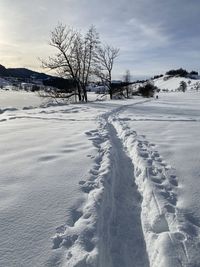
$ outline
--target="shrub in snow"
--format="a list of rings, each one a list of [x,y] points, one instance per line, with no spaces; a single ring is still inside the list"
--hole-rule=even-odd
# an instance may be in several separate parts
[[[179,90],[185,92],[187,89],[187,85],[185,81],[181,81],[180,83]]]
[[[138,90],[139,94],[143,96],[144,97],[153,97],[156,91],[157,91],[157,87],[155,86],[151,83],[147,83],[144,85],[139,87]]]

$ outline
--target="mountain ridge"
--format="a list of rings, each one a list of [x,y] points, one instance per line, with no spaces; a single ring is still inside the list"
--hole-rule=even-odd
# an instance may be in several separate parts
[[[0,64],[0,77],[14,77],[26,79],[32,78],[39,79],[43,80],[46,79],[53,77],[53,76],[43,73],[42,73],[25,68],[7,68],[4,66]]]

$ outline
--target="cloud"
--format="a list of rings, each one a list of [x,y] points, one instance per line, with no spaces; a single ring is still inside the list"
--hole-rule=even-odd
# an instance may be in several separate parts
[[[127,23],[128,26],[131,26],[137,35],[137,36],[141,36],[141,38],[150,39],[148,40],[152,41],[158,45],[165,45],[170,42],[170,37],[164,33],[164,30],[160,25],[146,24],[139,20],[135,18],[131,18]]]
[[[1,0],[0,5],[0,55],[7,66],[14,64],[24,66],[34,66],[34,68],[40,68],[40,64],[37,60],[38,57],[45,57],[48,53],[52,52],[48,46],[49,33],[57,24],[60,21],[67,25],[75,27],[79,29],[86,30],[91,24],[95,25],[100,34],[101,38],[106,42],[120,48],[120,55],[115,69],[116,73],[124,72],[124,70],[128,68],[140,74],[153,74],[164,70],[171,66],[185,66],[198,68],[197,54],[200,49],[199,45],[200,41],[199,34],[199,18],[200,2],[195,0],[170,0],[166,1],[162,0],[100,0],[61,0],[57,1],[51,0],[34,0],[30,1],[24,0]]]

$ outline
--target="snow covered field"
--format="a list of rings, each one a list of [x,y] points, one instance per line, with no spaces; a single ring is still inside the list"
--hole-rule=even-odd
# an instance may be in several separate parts
[[[29,97],[31,105],[21,101],[14,103],[12,97],[5,105],[5,100],[0,99],[0,163],[0,234],[1,238],[0,253],[0,266],[35,267],[43,266],[112,267],[195,267],[200,266],[200,193],[199,140],[200,124],[200,94],[195,92],[160,94],[158,100],[138,98],[126,101],[102,101],[71,105],[29,109],[24,107],[40,105],[40,99]]]
[[[10,91],[0,90],[0,109],[7,108],[14,108],[18,109],[19,108],[36,107],[40,106],[42,103],[43,102],[41,98],[39,98],[36,94],[31,92],[15,91]]]

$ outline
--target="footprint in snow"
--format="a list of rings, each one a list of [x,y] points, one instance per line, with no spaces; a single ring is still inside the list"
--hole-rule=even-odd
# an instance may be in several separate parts
[[[153,157],[155,158],[159,158],[160,157],[159,153],[154,151],[152,154]]]
[[[169,179],[169,183],[174,186],[177,187],[178,186],[178,182],[176,176],[177,175],[170,175]]]
[[[78,182],[80,183],[78,184],[82,185],[86,183],[86,181],[84,180],[82,180]]]
[[[163,207],[165,208],[167,212],[171,213],[175,213],[175,209],[172,205],[168,204]]]
[[[155,161],[160,162],[158,163],[162,163],[162,158],[160,157],[156,158],[155,157]]]
[[[168,200],[169,203],[175,206],[177,204],[177,200],[176,196],[173,192],[161,191],[160,194],[167,200]]]
[[[175,180],[170,180],[170,182],[172,185],[177,187],[178,185],[178,184],[177,180],[173,179]]]
[[[157,184],[162,184],[163,181],[161,179],[157,178],[151,178],[152,181]]]
[[[90,154],[88,154],[87,157],[93,159],[96,157]]]
[[[183,241],[185,241],[187,239],[185,235],[181,232],[176,232],[172,234],[176,240]]]
[[[187,213],[184,215],[187,220],[194,225],[200,228],[200,219],[196,217],[192,214],[191,213]]]
[[[166,219],[164,215],[165,214],[161,214],[160,216],[156,218],[156,219],[153,223],[152,228],[154,232],[158,234],[160,233],[167,232],[169,231],[169,227]]]
[[[85,134],[89,136],[93,136],[97,133],[99,132],[96,130],[92,130],[90,131],[86,131]]]
[[[161,184],[155,184],[156,188],[158,188],[160,190],[164,190],[164,186]]]
[[[82,211],[76,210],[77,209],[72,209],[71,212],[70,212],[73,223],[74,224],[81,218],[83,214]]]
[[[47,156],[42,156],[38,158],[38,161],[45,162],[53,160],[59,157],[57,156],[59,155],[45,155]]]
[[[73,149],[62,149],[61,152],[64,153],[71,153],[76,151]]]
[[[153,143],[148,144],[153,147],[157,146]]]
[[[95,188],[96,185],[95,184],[94,180],[86,181],[82,181],[84,180],[80,181],[79,180],[80,187],[81,185],[81,189],[84,193],[88,193]]]

